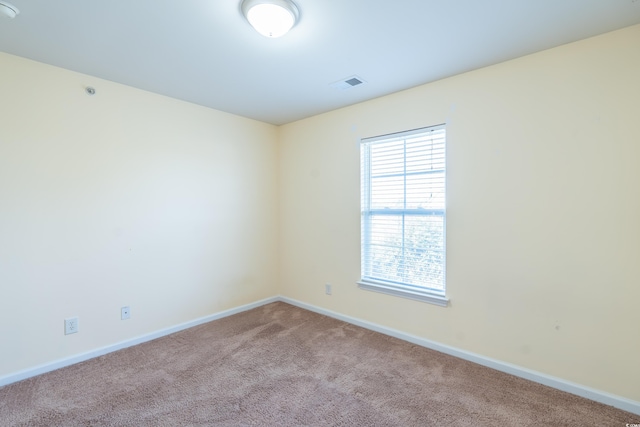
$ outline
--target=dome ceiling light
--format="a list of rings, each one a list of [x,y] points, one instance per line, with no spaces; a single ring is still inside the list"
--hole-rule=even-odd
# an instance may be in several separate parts
[[[243,14],[256,31],[266,37],[275,38],[282,36],[288,32],[297,22],[299,15],[298,7],[291,0],[243,0],[241,6]]]
[[[20,13],[18,9],[18,8],[11,4],[3,1],[0,1],[0,14],[9,18],[14,18]]]

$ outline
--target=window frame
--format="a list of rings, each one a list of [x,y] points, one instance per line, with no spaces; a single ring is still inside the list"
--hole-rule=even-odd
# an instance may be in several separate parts
[[[360,142],[361,172],[361,278],[357,283],[359,288],[363,289],[425,302],[446,307],[450,301],[446,295],[446,178],[447,174],[446,161],[447,144],[446,139],[446,124],[441,124],[434,126],[427,127],[362,139]],[[404,283],[377,277],[371,274],[365,274],[366,257],[370,254],[369,243],[373,234],[371,230],[372,219],[374,215],[381,216],[384,210],[384,215],[393,214],[401,215],[403,224],[406,219],[421,216],[426,216],[442,218],[442,290],[416,284]],[[445,199],[441,209],[407,208],[407,187],[406,178],[412,174],[407,172],[407,140],[434,132],[444,133],[443,138],[444,157],[442,195]],[[402,174],[398,175],[403,177],[403,207],[399,209],[388,209],[372,208],[372,173],[371,146],[381,143],[390,143],[402,141],[404,166]],[[405,266],[404,247],[405,234],[403,225],[402,237],[403,243],[402,265]]]

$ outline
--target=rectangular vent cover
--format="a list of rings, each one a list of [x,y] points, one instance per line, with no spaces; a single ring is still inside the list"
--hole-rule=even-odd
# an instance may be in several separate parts
[[[363,79],[357,76],[351,76],[336,82],[330,84],[330,86],[336,89],[341,90],[345,90],[366,83]]]

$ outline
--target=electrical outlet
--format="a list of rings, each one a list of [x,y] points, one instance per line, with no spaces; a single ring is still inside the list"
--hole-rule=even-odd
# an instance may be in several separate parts
[[[70,318],[64,319],[65,329],[65,335],[73,334],[78,332],[78,318],[76,317],[72,317],[74,318]]]
[[[327,283],[325,285],[325,291],[326,295],[331,295],[332,293],[332,289],[331,284]]]
[[[130,307],[128,306],[126,306],[121,308],[121,320],[125,320],[130,318],[131,313],[130,312]]]

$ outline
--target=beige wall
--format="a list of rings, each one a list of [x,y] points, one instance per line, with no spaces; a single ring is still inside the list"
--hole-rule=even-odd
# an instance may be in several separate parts
[[[280,264],[283,295],[301,301],[637,401],[640,401],[640,311],[640,108],[640,26],[635,26],[286,125],[280,128]],[[359,276],[359,138],[446,123],[448,136],[447,291],[452,303],[446,308],[361,290],[355,286]],[[324,283],[333,284],[333,296],[324,295]]]
[[[0,376],[105,346],[277,294],[277,214],[276,127],[1,53],[0,58]],[[79,334],[63,336],[63,318],[79,316]],[[133,318],[120,321],[120,306],[130,305]],[[89,97],[83,90],[86,85],[95,86],[97,94]]]

